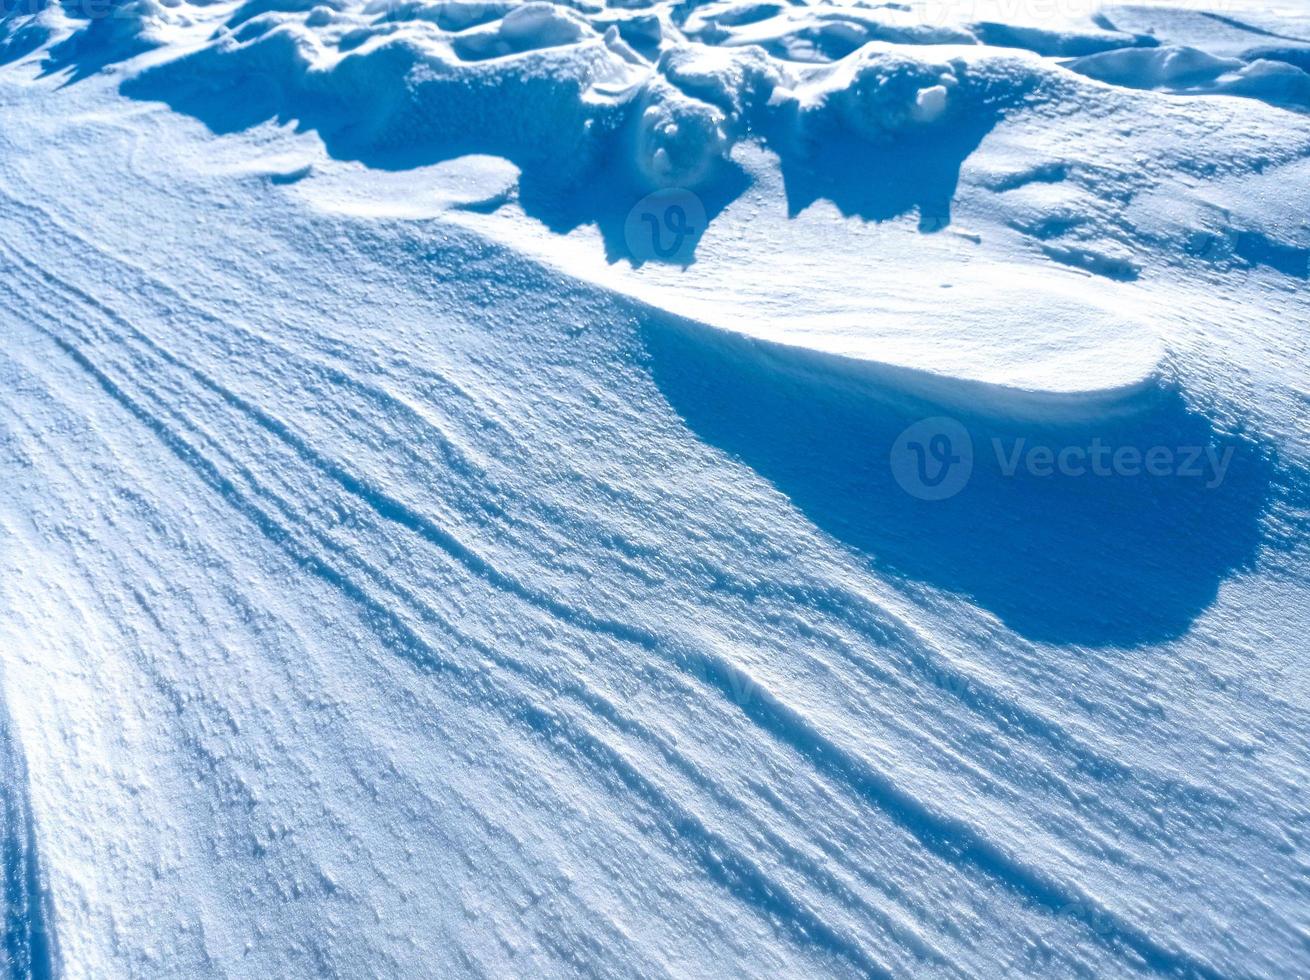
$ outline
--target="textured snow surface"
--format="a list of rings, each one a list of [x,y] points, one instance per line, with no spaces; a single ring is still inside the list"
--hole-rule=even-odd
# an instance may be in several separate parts
[[[5,970],[14,976],[1301,976],[1310,973],[1310,350],[1310,13],[1271,5],[601,3],[4,2],[0,44],[0,808]],[[907,492],[896,454],[923,419],[971,440],[971,479],[945,500]],[[1014,467],[1026,447],[1091,450],[1195,452],[1199,476]]]

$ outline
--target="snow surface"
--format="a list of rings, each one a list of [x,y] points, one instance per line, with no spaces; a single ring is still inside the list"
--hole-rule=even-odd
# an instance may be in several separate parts
[[[1276,4],[905,3],[405,2],[4,0],[0,67],[0,769],[5,969],[15,976],[617,975],[1300,976],[1310,973],[1310,580],[1310,222],[1310,11]],[[992,446],[1196,448],[1203,477],[1014,473]],[[909,427],[945,416],[973,441],[972,479],[949,500],[903,493],[893,461]]]

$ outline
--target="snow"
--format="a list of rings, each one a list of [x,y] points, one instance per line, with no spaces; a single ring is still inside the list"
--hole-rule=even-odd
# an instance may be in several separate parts
[[[1279,61],[1259,59],[1248,62],[1235,58],[1220,58],[1193,48],[1167,46],[1149,49],[1122,49],[1103,52],[1070,61],[1067,68],[1096,79],[1119,85],[1185,94],[1230,94],[1262,99],[1270,103],[1310,109],[1310,75],[1294,65]]]
[[[1310,970],[1308,668],[1310,122],[1303,93],[1310,15],[1274,4],[769,3],[143,2],[120,5],[7,3],[0,24],[0,728],[6,972],[19,976],[634,975],[1298,976]],[[935,458],[968,465],[942,483],[922,467]]]

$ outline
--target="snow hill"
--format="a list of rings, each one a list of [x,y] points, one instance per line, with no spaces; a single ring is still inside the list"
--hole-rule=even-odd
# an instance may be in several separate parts
[[[329,0],[4,0],[0,12],[0,807],[4,967],[14,976],[1299,976],[1310,972],[1310,536],[1310,13],[1291,3],[906,2]],[[956,484],[929,477],[929,460],[968,467]]]

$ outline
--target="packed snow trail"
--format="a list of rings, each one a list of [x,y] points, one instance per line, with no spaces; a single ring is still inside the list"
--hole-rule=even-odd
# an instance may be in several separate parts
[[[983,435],[1209,441],[1238,460],[1216,495],[1172,486],[1149,501],[1157,521],[1138,523],[1135,485],[1005,483],[985,468],[956,511],[897,497],[879,467],[896,432],[934,407],[919,394],[841,376],[788,350],[748,342],[566,275],[456,221],[349,217],[307,207],[291,185],[228,162],[279,150],[290,137],[276,127],[222,140],[161,105],[126,100],[99,74],[67,87],[20,62],[0,75],[0,497],[7,943],[12,971],[80,976],[385,974],[1298,975],[1308,964],[1306,772],[1306,393],[1291,380],[1304,344],[1305,291],[1268,270],[1230,272],[1229,288],[1186,308],[1242,313],[1249,344],[1214,353],[1196,325],[1169,338],[1179,369],[1128,395],[1127,415],[1089,421],[965,419]],[[1024,577],[1041,579],[1060,617],[1024,601]],[[1237,360],[1264,401],[1230,385],[1224,356]],[[1106,591],[1080,619],[1075,599],[1098,582]]]

